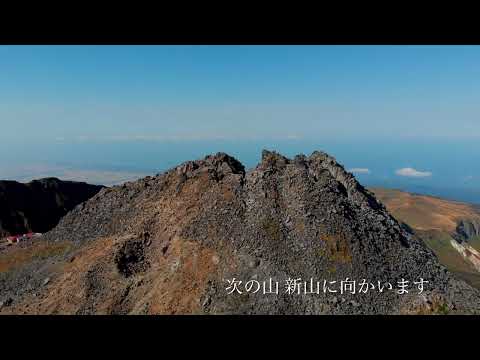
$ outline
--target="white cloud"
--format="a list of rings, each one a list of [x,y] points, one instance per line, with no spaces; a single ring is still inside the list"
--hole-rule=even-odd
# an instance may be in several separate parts
[[[404,168],[400,169],[397,169],[395,173],[400,176],[409,177],[418,177],[416,178],[423,177],[428,177],[432,176],[432,172],[426,171],[419,171],[413,168]]]
[[[367,168],[352,168],[348,170],[348,171],[355,174],[369,174],[372,172]]]

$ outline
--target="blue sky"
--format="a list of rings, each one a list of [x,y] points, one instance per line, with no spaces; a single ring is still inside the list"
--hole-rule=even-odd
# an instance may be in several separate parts
[[[250,150],[269,146],[285,152],[294,151],[307,152],[319,146],[334,151],[339,160],[351,168],[369,169],[370,173],[358,174],[367,181],[388,177],[447,187],[451,183],[458,187],[465,178],[471,184],[480,174],[475,168],[479,153],[477,144],[480,136],[480,47],[476,46],[0,46],[0,176],[17,177],[13,165],[78,166],[123,166],[122,171],[162,169],[174,161],[187,160],[186,156],[199,156],[209,151],[229,149],[246,162],[255,163]],[[441,162],[443,156],[454,162],[455,173]],[[183,156],[168,153],[169,148],[178,150]],[[12,146],[16,147],[15,156],[11,155]],[[163,159],[157,164],[154,156]]]
[[[244,138],[267,136],[277,137],[368,136],[472,137],[480,135],[480,125],[477,118],[480,108],[480,47],[398,46],[92,46],[2,46],[0,50],[0,116],[4,123],[1,136],[6,141],[19,133],[36,139],[85,138],[206,137]]]

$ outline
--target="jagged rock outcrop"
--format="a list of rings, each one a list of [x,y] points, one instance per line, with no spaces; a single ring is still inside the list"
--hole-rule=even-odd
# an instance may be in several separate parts
[[[168,314],[176,313],[225,314],[381,314],[449,312],[470,313],[480,311],[480,295],[478,291],[451,276],[422,241],[405,231],[383,206],[329,155],[316,151],[310,156],[299,155],[291,160],[275,152],[263,151],[261,163],[247,172],[238,161],[224,153],[185,163],[162,174],[102,190],[88,201],[69,212],[54,229],[43,237],[47,244],[68,243],[64,253],[32,261],[19,268],[0,274],[0,293],[12,300],[0,313],[116,313]],[[402,278],[410,282],[410,293],[401,295],[394,291],[369,289],[365,292],[340,292],[340,282],[349,279],[360,283],[363,279],[372,284],[397,284]],[[279,281],[279,294],[269,294],[246,292],[228,294],[227,287],[233,278],[242,281]],[[320,282],[319,294],[287,293],[284,286],[291,279]],[[418,295],[412,283],[421,279],[428,281],[422,294]],[[332,281],[337,292],[322,291],[324,281]],[[48,285],[42,285],[45,278],[49,278]]]
[[[56,178],[45,178],[25,183],[21,183],[14,181],[0,181],[0,237],[15,234],[20,234],[32,231],[42,233],[52,229],[65,214],[80,203],[86,201],[103,188],[102,186],[92,185],[80,182],[62,181]]]
[[[463,241],[467,241],[472,238],[480,236],[480,219],[463,219],[458,223],[455,234],[455,238],[461,242]]]

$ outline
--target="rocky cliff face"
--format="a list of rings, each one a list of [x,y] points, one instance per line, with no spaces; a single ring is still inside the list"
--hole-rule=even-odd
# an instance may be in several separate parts
[[[202,160],[187,162],[163,174],[103,190],[65,216],[56,228],[45,235],[44,242],[50,246],[68,244],[62,253],[57,252],[46,260],[42,257],[0,274],[0,292],[10,303],[0,311],[4,313],[138,313],[155,314],[188,313],[213,314],[378,314],[454,312],[469,313],[480,311],[480,295],[478,291],[452,277],[420,240],[405,231],[383,206],[329,155],[319,152],[290,159],[274,152],[264,151],[260,164],[248,171],[235,159],[223,153],[209,156]],[[263,293],[270,280],[279,284],[278,294]],[[403,279],[410,282],[409,293],[399,294],[397,284]],[[423,293],[419,294],[413,281],[427,280]],[[356,291],[347,291],[341,285],[352,280],[356,282]],[[233,279],[242,282],[236,291],[230,292]],[[289,288],[292,278],[303,284],[299,287]],[[369,286],[359,289],[363,279]],[[252,286],[248,292],[245,286],[247,282]],[[254,293],[258,282],[260,290]]]
[[[98,192],[103,187],[84,183],[64,181],[54,178],[47,178],[25,183],[20,183],[13,181],[0,181],[0,237],[16,234],[20,234],[28,232],[45,232],[52,229],[65,214],[78,204],[87,200]]]
[[[456,230],[455,238],[461,241],[467,241],[475,237],[480,236],[480,219],[462,219],[458,224]]]

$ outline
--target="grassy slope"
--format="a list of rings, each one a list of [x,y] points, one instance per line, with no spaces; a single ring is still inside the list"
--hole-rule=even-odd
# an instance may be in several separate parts
[[[474,248],[479,251],[480,251],[480,236],[479,236],[469,239],[469,244]]]

